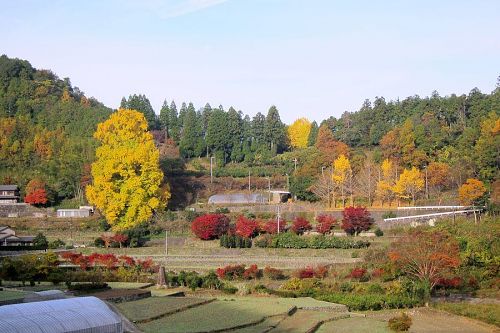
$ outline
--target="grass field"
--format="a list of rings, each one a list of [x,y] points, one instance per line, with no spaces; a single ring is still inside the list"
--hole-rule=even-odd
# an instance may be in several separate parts
[[[21,291],[3,290],[1,291],[0,292],[0,301],[5,301],[23,298],[26,294],[26,292]]]
[[[151,297],[135,301],[115,304],[123,315],[124,315],[130,320],[135,322],[147,320],[191,306],[195,306],[204,303],[208,299],[188,297]]]
[[[393,333],[388,327],[385,321],[368,318],[348,318],[346,319],[341,319],[325,323],[319,329],[316,333],[354,333],[352,332],[361,333]]]
[[[437,303],[433,304],[433,307],[451,313],[479,320],[500,327],[500,304],[482,304],[460,303],[454,303],[444,302],[442,303]]]

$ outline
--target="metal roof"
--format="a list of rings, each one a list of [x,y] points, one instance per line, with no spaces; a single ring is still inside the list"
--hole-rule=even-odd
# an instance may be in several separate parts
[[[10,191],[14,191],[18,190],[18,186],[16,185],[0,185],[0,190]]]
[[[121,317],[115,313],[102,301],[94,297],[81,297],[19,304],[7,305],[0,307],[0,332],[5,333],[19,333],[23,332],[36,333],[60,333],[64,332],[83,333],[106,333],[123,332],[123,327]]]

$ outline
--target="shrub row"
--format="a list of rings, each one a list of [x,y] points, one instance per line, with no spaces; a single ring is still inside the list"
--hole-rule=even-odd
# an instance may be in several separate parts
[[[264,277],[275,280],[280,280],[285,278],[285,276],[281,270],[274,268],[269,267],[265,267],[264,270],[260,269],[255,264],[248,267],[247,269],[245,265],[229,265],[222,268],[218,268],[216,271],[217,276],[222,279],[231,280],[246,279],[244,280],[257,279]]]
[[[303,248],[324,249],[330,248],[349,249],[356,249],[368,247],[370,245],[369,241],[359,240],[355,240],[330,236],[319,235],[310,237],[302,237],[293,233],[288,232],[275,235],[264,235],[260,236],[254,240],[254,244],[258,247],[283,248],[288,248],[299,249]]]
[[[68,284],[68,289],[72,291],[85,292],[104,289],[110,289],[110,288],[107,283],[81,283],[79,284]]]
[[[417,299],[399,295],[364,294],[342,293],[330,293],[328,294],[323,294],[318,296],[317,299],[330,302],[343,304],[348,307],[350,311],[354,310],[356,311],[377,310],[403,308],[410,308],[421,305],[421,301]]]
[[[221,247],[230,248],[251,248],[252,246],[252,241],[251,239],[246,237],[242,237],[238,235],[230,235],[226,234],[221,236],[220,241],[220,245]]]

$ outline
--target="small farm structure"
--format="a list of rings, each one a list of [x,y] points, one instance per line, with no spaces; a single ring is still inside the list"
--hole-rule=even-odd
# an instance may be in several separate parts
[[[68,217],[71,218],[80,218],[89,217],[91,212],[90,210],[86,208],[81,208],[83,209],[59,209],[56,211],[57,217],[62,218]]]
[[[19,190],[17,185],[0,185],[0,204],[11,204],[16,203],[18,202],[20,197],[19,194]]]
[[[266,203],[270,200],[267,195],[256,193],[233,193],[229,194],[217,194],[210,197],[208,201],[209,204],[262,204]]]
[[[33,245],[34,236],[17,236],[14,230],[8,226],[0,226],[0,246],[29,246]]]
[[[95,297],[81,297],[19,304],[7,305],[0,307],[0,332],[5,333],[38,332],[67,333],[109,333],[114,332],[123,333],[123,325],[121,317],[110,309],[104,302]]]

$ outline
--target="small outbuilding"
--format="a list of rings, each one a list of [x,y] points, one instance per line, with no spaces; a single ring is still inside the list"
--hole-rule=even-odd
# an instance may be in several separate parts
[[[261,194],[257,193],[230,193],[228,194],[219,194],[213,195],[209,198],[208,203],[211,204],[259,204],[268,203],[269,200],[267,195],[265,196]]]
[[[55,333],[123,333],[123,325],[121,317],[110,309],[107,304],[95,297],[83,297],[35,302],[0,306],[0,332],[5,333],[22,333],[26,332],[35,333],[44,333],[48,332]]]
[[[56,212],[58,218],[68,217],[71,218],[80,218],[89,217],[90,215],[90,210],[88,209],[58,209]]]

